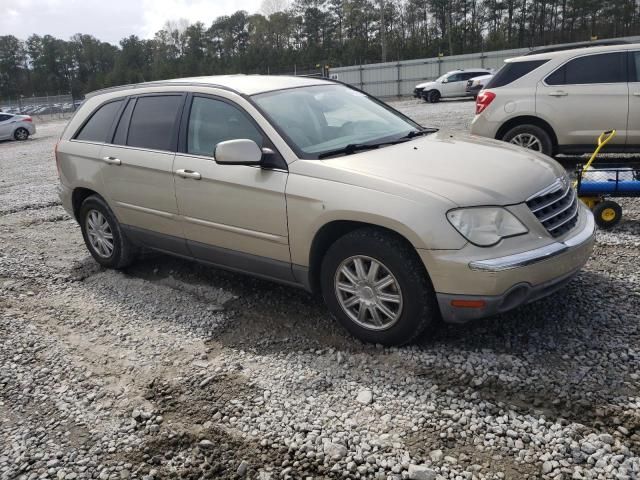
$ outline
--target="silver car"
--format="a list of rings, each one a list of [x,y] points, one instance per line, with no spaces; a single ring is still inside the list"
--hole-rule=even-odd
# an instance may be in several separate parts
[[[8,140],[12,139],[19,140],[27,140],[29,136],[36,133],[36,127],[31,117],[27,115],[16,115],[8,113],[0,112],[0,140]]]
[[[367,342],[395,345],[408,343],[439,321],[462,322],[506,311],[554,292],[572,278],[590,257],[594,239],[594,216],[577,198],[564,169],[549,157],[496,141],[427,129],[359,90],[316,78],[241,75],[170,80],[109,89],[89,95],[62,135],[56,149],[62,204],[78,220],[88,249],[98,263],[109,268],[125,268],[141,246],[321,293],[332,314],[354,335]]]

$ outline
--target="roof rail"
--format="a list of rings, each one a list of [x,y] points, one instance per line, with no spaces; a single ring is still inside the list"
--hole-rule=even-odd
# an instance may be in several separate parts
[[[199,86],[212,87],[221,89],[236,93],[240,93],[229,87],[217,84],[187,81],[183,82],[177,81],[168,81],[155,81],[132,84],[128,84],[100,89],[90,92],[85,95],[85,100],[97,95],[114,92],[133,89],[161,86]]]
[[[580,42],[571,44],[559,45],[544,47],[536,49],[535,47],[529,52],[525,54],[525,56],[543,53],[549,53],[559,51],[600,46],[611,46],[628,44],[631,42],[624,40],[601,40],[597,41]]]

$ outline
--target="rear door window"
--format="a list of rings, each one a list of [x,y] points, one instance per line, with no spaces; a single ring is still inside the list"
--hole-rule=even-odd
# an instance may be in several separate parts
[[[182,95],[156,95],[152,96],[138,97],[131,117],[126,144],[130,146],[157,150],[174,151],[177,136],[176,127],[178,115],[183,99]]]
[[[496,74],[490,81],[485,88],[489,89],[501,87],[511,83],[526,75],[547,62],[549,60],[535,60],[531,61],[523,61],[506,63]]]
[[[105,142],[114,122],[116,115],[123,103],[123,100],[117,100],[100,106],[80,130],[75,139],[80,140],[98,142]]]
[[[544,80],[549,85],[569,85],[592,84],[621,83],[627,82],[626,65],[626,52],[617,52],[613,53],[591,55],[575,58],[556,70]]]

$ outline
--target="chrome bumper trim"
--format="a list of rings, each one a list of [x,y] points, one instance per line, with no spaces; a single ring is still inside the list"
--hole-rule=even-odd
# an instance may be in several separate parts
[[[526,266],[546,260],[581,245],[593,236],[595,229],[595,223],[592,214],[586,213],[587,220],[586,224],[582,230],[572,237],[567,239],[563,242],[557,242],[532,250],[507,256],[496,258],[469,262],[469,266],[472,271],[497,272]]]

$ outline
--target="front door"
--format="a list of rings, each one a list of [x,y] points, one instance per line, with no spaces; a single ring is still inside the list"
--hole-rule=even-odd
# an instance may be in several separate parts
[[[536,92],[536,111],[550,122],[556,133],[559,145],[564,146],[579,145],[594,150],[597,138],[603,131],[615,129],[618,133],[611,143],[624,146],[627,136],[627,117],[629,109],[629,98],[627,79],[626,52],[613,52],[604,54],[584,55],[573,59],[557,69],[538,84]]]
[[[450,75],[445,83],[443,83],[443,90],[442,97],[459,97],[464,96],[464,93],[466,84],[466,80],[463,80],[463,73],[455,73]]]
[[[286,280],[293,280],[290,263],[285,192],[288,175],[285,163],[282,169],[266,169],[253,166],[233,165],[218,165],[212,156],[218,142],[234,139],[252,139],[261,147],[267,146],[267,139],[244,110],[226,99],[204,95],[195,95],[190,99],[188,122],[184,128],[184,152],[176,154],[174,166],[176,197],[186,239],[192,254],[197,258],[226,267]]]
[[[102,169],[103,180],[111,208],[132,237],[142,243],[152,247],[181,254],[188,254],[178,216],[177,204],[174,191],[173,164],[177,142],[179,117],[184,100],[184,94],[152,94],[129,99],[114,133],[113,141],[103,146],[100,156],[106,167]]]

